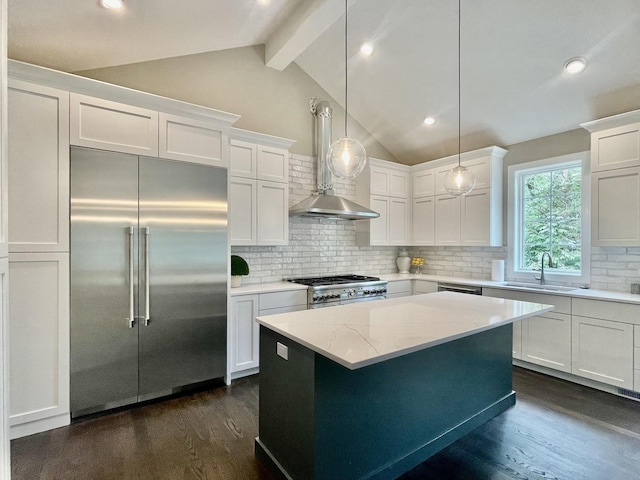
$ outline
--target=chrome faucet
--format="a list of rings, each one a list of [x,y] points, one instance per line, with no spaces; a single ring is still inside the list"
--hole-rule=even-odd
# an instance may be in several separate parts
[[[534,276],[535,279],[540,281],[540,284],[543,285],[545,284],[544,269],[544,260],[546,255],[548,258],[548,264],[549,268],[553,268],[551,255],[549,252],[545,252],[542,254],[541,261],[541,274],[538,278],[538,276]]]

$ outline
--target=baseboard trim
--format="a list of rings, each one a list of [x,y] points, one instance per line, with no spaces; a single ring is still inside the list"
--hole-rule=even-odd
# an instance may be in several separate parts
[[[20,438],[26,436],[69,425],[71,420],[70,412],[46,418],[32,421],[20,424],[10,426],[10,438],[13,439]]]

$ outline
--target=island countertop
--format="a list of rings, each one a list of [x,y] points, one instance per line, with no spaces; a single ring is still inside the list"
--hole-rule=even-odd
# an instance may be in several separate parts
[[[280,334],[352,370],[367,366],[488,330],[552,310],[553,306],[534,303],[448,292],[437,292],[428,294],[324,308],[258,317],[257,321],[263,326]]]

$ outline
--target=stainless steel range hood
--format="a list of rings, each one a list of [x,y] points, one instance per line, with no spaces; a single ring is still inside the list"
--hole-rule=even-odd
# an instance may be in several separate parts
[[[312,110],[315,120],[315,154],[317,162],[317,191],[309,197],[290,208],[289,216],[306,216],[345,220],[359,220],[377,218],[380,214],[354,202],[341,197],[334,194],[330,171],[326,165],[326,156],[331,143],[332,111],[327,101],[322,101],[318,103],[312,102]]]

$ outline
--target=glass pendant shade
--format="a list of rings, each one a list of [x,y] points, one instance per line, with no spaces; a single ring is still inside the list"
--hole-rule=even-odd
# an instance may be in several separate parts
[[[340,178],[355,178],[358,174],[362,172],[366,165],[367,158],[364,146],[357,140],[345,136],[330,145],[327,155],[327,164],[332,174]]]
[[[476,180],[474,174],[465,167],[458,165],[448,172],[445,176],[445,189],[451,194],[455,196],[466,195],[474,188]]]

